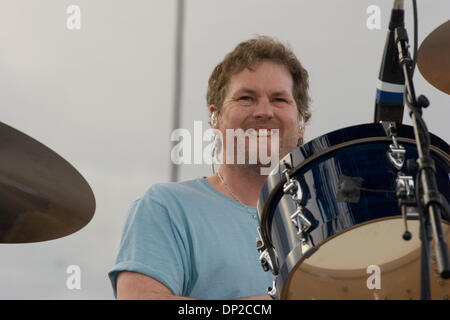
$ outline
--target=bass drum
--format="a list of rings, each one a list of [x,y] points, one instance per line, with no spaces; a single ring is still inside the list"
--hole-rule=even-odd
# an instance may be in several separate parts
[[[395,192],[395,183],[399,170],[406,175],[406,163],[398,170],[391,163],[387,154],[392,141],[381,124],[363,124],[335,131],[315,139],[286,155],[268,177],[258,200],[258,213],[260,221],[260,233],[265,246],[276,253],[278,270],[275,283],[277,299],[420,299],[420,269],[421,243],[419,235],[419,221],[412,211],[408,216],[407,226],[412,235],[411,240],[405,241],[402,237],[405,227]],[[431,155],[435,162],[437,186],[444,199],[450,201],[449,164],[450,146],[439,138],[431,134]],[[301,241],[297,226],[291,220],[298,207],[290,195],[284,193],[283,186],[287,180],[282,170],[289,167],[289,177],[298,179],[302,195],[302,211],[311,224],[306,241]],[[433,248],[430,277],[432,299],[448,299],[450,292],[450,280],[441,279],[437,273]],[[397,141],[406,151],[405,159],[417,159],[413,128],[405,125],[397,125]],[[450,231],[448,217],[443,217],[442,224],[447,243],[450,244]]]

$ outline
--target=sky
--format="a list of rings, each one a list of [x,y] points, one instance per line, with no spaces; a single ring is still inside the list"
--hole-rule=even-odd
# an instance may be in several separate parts
[[[1,0],[0,8],[0,121],[36,139],[63,157],[79,171],[92,188],[96,201],[96,211],[91,222],[78,232],[56,240],[26,244],[0,244],[0,299],[114,299],[106,272],[113,266],[118,249],[123,226],[131,203],[153,184],[170,180],[170,156],[174,93],[176,4],[175,0],[44,0]],[[310,1],[298,0],[186,0],[185,15],[182,90],[180,126],[193,132],[195,121],[202,121],[203,131],[208,128],[208,111],[205,99],[208,79],[214,67],[240,42],[258,35],[269,35],[289,44],[309,73],[312,117],[306,128],[305,142],[334,130],[373,121],[375,89],[393,1],[381,0]],[[424,118],[430,131],[446,141],[450,139],[450,130],[448,125],[450,96],[431,86],[417,70],[414,79],[417,94],[425,94],[432,104],[424,112]],[[419,44],[436,28],[449,19],[450,4],[448,0],[418,1],[419,25]],[[179,181],[211,175],[210,165],[202,164],[186,164],[179,167]],[[67,288],[68,266],[80,266],[81,288]],[[80,29],[70,29],[67,23],[74,16],[66,10],[73,5],[79,7]],[[413,19],[410,1],[406,1],[406,24],[412,46],[413,39]],[[379,28],[371,29],[366,24],[373,14],[371,5],[379,9]],[[411,123],[406,111],[403,123]]]

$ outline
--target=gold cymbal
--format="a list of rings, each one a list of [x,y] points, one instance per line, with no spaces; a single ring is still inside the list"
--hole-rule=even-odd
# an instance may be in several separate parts
[[[76,169],[60,156],[39,142],[17,130],[5,124],[0,122],[0,243],[25,243],[51,240],[66,236],[80,230],[92,219],[95,209],[95,198],[89,185]]]
[[[417,64],[421,73],[427,81],[438,89],[450,95],[450,20],[441,25],[425,38],[418,50]]]

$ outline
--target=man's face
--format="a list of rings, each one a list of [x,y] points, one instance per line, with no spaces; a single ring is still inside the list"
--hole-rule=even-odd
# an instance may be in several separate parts
[[[270,157],[271,140],[270,129],[279,129],[279,157],[283,157],[295,148],[299,139],[303,136],[304,129],[299,126],[300,118],[292,92],[293,86],[293,78],[285,66],[264,59],[251,70],[247,68],[232,76],[229,81],[220,115],[218,119],[217,129],[221,131],[224,138],[224,149],[226,149],[226,129],[242,129],[246,131],[253,128],[259,133],[258,140],[258,148],[267,147],[267,153]],[[246,143],[246,162],[248,158],[248,143]],[[263,130],[267,128],[268,138],[261,138],[267,133]],[[210,112],[215,111],[215,106],[210,106]],[[267,142],[267,146],[262,146],[260,142]]]

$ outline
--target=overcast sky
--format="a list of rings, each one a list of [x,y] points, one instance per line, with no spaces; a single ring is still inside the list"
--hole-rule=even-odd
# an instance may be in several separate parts
[[[96,199],[96,210],[93,220],[82,230],[61,239],[33,244],[0,244],[0,299],[113,299],[107,273],[114,263],[124,222],[131,202],[154,183],[169,181],[174,72],[176,0],[93,0],[51,1],[1,0],[0,5],[0,120],[40,141],[71,163],[90,184]],[[353,125],[372,122],[376,83],[393,0],[304,1],[300,0],[186,0],[183,91],[182,97],[181,126],[192,131],[195,121],[203,121],[203,130],[207,129],[207,109],[205,99],[208,77],[218,62],[240,42],[258,34],[270,35],[289,43],[310,74],[312,119],[306,130],[306,141],[331,131]],[[428,96],[432,106],[425,110],[424,116],[429,130],[448,142],[450,137],[448,121],[450,97],[434,88],[416,71],[415,78],[416,93]],[[448,0],[419,1],[419,42],[441,24],[449,19],[450,4]],[[208,165],[183,165],[180,169],[180,180],[212,174]],[[66,286],[68,265],[78,265],[81,270],[81,289],[69,290]],[[70,5],[77,5],[81,11],[81,29],[69,30],[66,24],[70,14],[65,12]],[[373,4],[380,8],[380,29],[369,30],[366,23],[370,16],[366,9]],[[411,1],[405,1],[407,26],[412,45],[413,34]],[[405,112],[404,123],[411,123]]]

